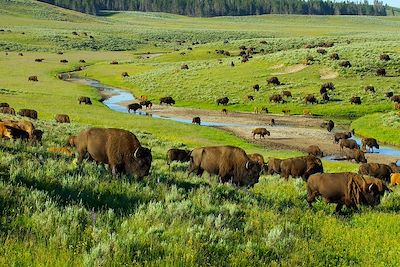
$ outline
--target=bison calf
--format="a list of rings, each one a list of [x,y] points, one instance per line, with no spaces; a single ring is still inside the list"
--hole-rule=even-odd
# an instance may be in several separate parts
[[[252,131],[253,137],[254,139],[256,135],[260,135],[260,140],[262,136],[264,139],[265,137],[265,135],[270,136],[270,132],[265,128],[257,128]]]
[[[169,166],[172,161],[187,162],[190,160],[190,152],[189,150],[177,149],[172,148],[167,151],[167,163]]]

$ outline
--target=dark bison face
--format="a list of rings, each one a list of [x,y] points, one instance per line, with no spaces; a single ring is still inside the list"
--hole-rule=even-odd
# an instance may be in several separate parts
[[[140,179],[141,179],[149,174],[149,172],[151,165],[152,159],[151,150],[147,148],[143,147],[140,147],[135,150],[133,157],[134,157],[132,166],[131,171]]]
[[[245,170],[245,175],[243,183],[245,185],[251,187],[259,181],[260,171],[261,173],[261,167],[258,162],[250,160],[248,161],[247,161],[244,167],[246,171]]]
[[[358,151],[357,160],[355,161],[363,163],[367,163],[367,158],[366,160],[364,152],[360,151]]]
[[[385,191],[391,192],[391,190],[380,180],[372,178],[368,179],[366,179],[366,185],[363,191],[363,195],[368,205],[375,206],[380,204],[381,197],[384,195]]]

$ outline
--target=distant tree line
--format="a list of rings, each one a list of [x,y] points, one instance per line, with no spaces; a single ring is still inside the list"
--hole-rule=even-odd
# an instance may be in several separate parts
[[[99,14],[99,10],[110,10],[129,11],[127,10],[150,12],[165,12],[191,16],[202,16],[206,17],[213,16],[234,16],[247,15],[270,14],[292,14],[315,15],[361,15],[386,16],[386,6],[381,1],[375,0],[373,4],[369,4],[367,0],[363,2],[353,2],[349,1],[343,2],[337,2],[318,0],[218,0],[39,0],[39,1],[90,14],[95,15]]]

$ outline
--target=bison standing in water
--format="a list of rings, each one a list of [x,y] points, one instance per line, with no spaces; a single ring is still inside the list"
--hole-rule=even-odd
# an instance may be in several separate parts
[[[130,175],[135,175],[140,179],[148,175],[151,166],[152,158],[151,152],[148,148],[142,147],[139,141],[133,133],[122,129],[108,128],[90,128],[83,131],[74,138],[74,143],[79,154],[78,163],[82,162],[84,156],[88,153],[92,159],[97,162],[104,163],[109,165],[109,171],[114,175],[120,172]]]
[[[281,176],[288,180],[289,176],[296,177],[302,177],[306,181],[310,175],[319,172],[323,173],[323,168],[322,163],[320,159],[314,156],[309,155],[309,156],[291,158],[283,160],[280,165]]]
[[[195,124],[201,125],[199,124],[201,124],[201,120],[200,117],[195,117],[192,119],[192,123]]]
[[[374,147],[378,149],[379,149],[379,144],[378,144],[376,139],[374,138],[363,138],[362,141],[362,150],[365,151],[366,151],[366,146],[368,146],[368,150],[371,150],[373,154],[373,149]]]
[[[141,104],[137,103],[131,103],[133,104],[129,104],[128,107],[128,112],[129,114],[131,110],[133,110],[135,114],[138,109],[142,109],[142,108]]]
[[[366,160],[364,152],[357,149],[352,149],[344,148],[344,154],[347,160],[353,160],[353,159],[358,163],[367,163],[367,158]]]
[[[243,149],[231,146],[217,146],[213,147],[203,147],[194,149],[191,153],[190,161],[190,165],[188,170],[189,174],[193,172],[201,176],[205,170],[209,175],[214,174],[219,176],[221,182],[226,182],[230,181],[237,186],[251,186],[258,182],[261,169],[260,165],[256,162],[251,160],[247,155]]]
[[[68,115],[64,114],[57,114],[55,117],[56,122],[61,123],[70,123],[70,119]]]
[[[341,139],[339,143],[341,149],[345,148],[354,149],[359,149],[359,146],[355,140],[347,139]]]
[[[348,208],[357,209],[357,205],[364,205],[375,206],[379,204],[381,196],[383,196],[385,191],[390,191],[381,180],[372,178],[364,178],[360,175],[348,172],[342,173],[319,173],[310,176],[307,182],[307,201],[310,207],[317,197],[320,196],[324,198],[328,203],[337,203],[336,212],[340,212],[344,204]]]

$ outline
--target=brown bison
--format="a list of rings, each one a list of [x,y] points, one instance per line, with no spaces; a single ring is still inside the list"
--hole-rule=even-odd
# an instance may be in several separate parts
[[[192,123],[195,124],[201,125],[199,124],[201,124],[201,120],[200,117],[195,117],[192,119]]]
[[[324,93],[327,92],[326,89],[333,90],[335,89],[335,87],[333,83],[332,82],[328,82],[323,84],[322,84],[320,88],[320,92],[325,89]]]
[[[278,95],[273,95],[269,97],[269,101],[272,102],[278,103],[283,102],[283,99],[281,95],[277,94]]]
[[[335,125],[333,121],[331,120],[329,120],[326,124],[326,130],[327,128],[328,132],[331,132],[333,129]]]
[[[70,123],[70,119],[68,115],[64,114],[57,114],[55,117],[56,122],[61,123]]]
[[[151,109],[153,104],[152,103],[151,101],[147,100],[142,100],[142,102],[141,100],[139,104],[143,107],[144,105],[146,109]]]
[[[341,67],[349,68],[353,66],[351,64],[350,61],[342,61],[340,64]]]
[[[256,153],[252,153],[254,154],[248,154],[247,156],[252,160],[255,162],[256,162],[260,165],[261,169],[264,169],[265,165],[264,157],[260,154]]]
[[[32,118],[33,119],[37,119],[38,117],[37,111],[36,110],[28,109],[20,109],[18,113],[18,115]]]
[[[124,77],[129,77],[129,76],[128,72],[122,72],[121,75],[121,77],[126,78]]]
[[[280,174],[281,172],[280,165],[282,161],[282,159],[274,158],[270,158],[268,162],[267,169],[268,167],[268,174],[271,175],[275,174]]]
[[[91,99],[90,98],[85,96],[82,96],[78,98],[79,104],[83,103],[85,104],[92,105]]]
[[[306,104],[311,103],[311,104],[318,103],[316,97],[313,95],[307,95],[305,98],[305,102]]]
[[[28,133],[29,138],[32,139],[33,133],[35,129],[35,128],[32,122],[24,120],[20,121],[9,120],[5,120],[1,122],[8,126],[22,130]]]
[[[390,98],[395,94],[391,91],[389,91],[385,93],[385,96],[388,98]]]
[[[68,60],[64,59],[60,60],[60,63],[68,63]]]
[[[128,108],[128,112],[129,114],[131,110],[133,110],[135,114],[138,109],[142,109],[142,108],[141,104],[137,103],[132,103],[128,105],[127,108]]]
[[[274,77],[269,78],[267,81],[268,84],[280,85],[281,83],[278,78],[274,76]]]
[[[171,97],[163,97],[161,98],[160,99],[160,105],[164,103],[168,105],[171,105],[175,104],[175,100]]]
[[[110,64],[113,65],[118,65],[119,64],[118,61],[111,61]]]
[[[181,64],[181,69],[184,70],[188,70],[189,68],[187,64],[183,64],[182,66]]]
[[[221,112],[225,115],[227,115],[228,112],[226,108],[223,108]]]
[[[289,91],[286,90],[282,92],[282,95],[285,97],[292,97],[292,93]]]
[[[359,149],[359,146],[355,140],[349,139],[340,139],[339,144],[341,149],[343,150],[344,146],[345,148],[354,149]]]
[[[42,58],[39,58],[35,59],[35,62],[43,62],[44,59]]]
[[[351,96],[350,102],[351,104],[360,105],[361,103],[361,98],[357,96],[353,96],[352,98]]]
[[[15,109],[10,107],[0,107],[0,113],[13,115],[17,114],[15,112]]]
[[[251,186],[258,182],[261,169],[259,164],[253,161],[248,157],[243,149],[231,146],[217,146],[213,147],[202,147],[194,149],[191,153],[190,160],[190,165],[188,170],[189,174],[193,172],[200,176],[206,171],[210,174],[214,174],[220,176],[220,182],[226,182],[230,181],[237,186]]]
[[[81,59],[80,58],[79,63],[85,63],[87,62],[83,59]]]
[[[385,164],[373,163],[364,163],[359,166],[359,170],[358,173],[362,175],[366,175],[381,179],[382,180],[388,183],[390,180],[390,176],[393,171],[392,170],[391,166]]]
[[[2,122],[0,122],[0,135],[2,138],[9,139],[14,139],[28,140],[29,138],[29,133],[23,130],[18,127],[11,126],[10,124]]]
[[[368,85],[364,87],[364,89],[366,93],[370,92],[371,93],[375,93],[376,92],[374,86]]]
[[[374,147],[378,149],[379,149],[379,144],[378,144],[376,139],[374,138],[363,138],[362,141],[362,150],[365,151],[366,151],[366,146],[368,146],[368,150],[372,150],[371,151],[373,154],[373,149]]]
[[[217,105],[220,105],[221,104],[225,106],[228,104],[229,100],[229,98],[227,97],[222,97],[224,98],[220,98],[216,100]]]
[[[367,163],[367,158],[366,160],[364,152],[357,149],[350,149],[344,148],[344,155],[347,160],[355,160],[355,162],[360,163]]]
[[[386,70],[383,68],[378,68],[376,71],[377,76],[386,76]]]
[[[66,146],[72,147],[76,147],[76,140],[75,142],[76,138],[76,135],[72,135],[68,137],[66,144]]]
[[[257,84],[253,86],[253,90],[255,91],[259,91],[260,87],[259,84]]]
[[[310,145],[306,150],[306,152],[310,155],[312,155],[316,157],[323,157],[323,153],[320,148],[316,145]]]
[[[398,103],[400,103],[400,95],[395,95],[391,97],[391,101]]]
[[[270,136],[270,132],[265,128],[256,128],[252,131],[253,137],[254,139],[256,135],[260,135],[260,140],[262,136],[264,139],[265,137],[265,135]]]
[[[84,156],[88,153],[93,160],[100,163],[104,163],[109,165],[109,171],[114,175],[120,172],[130,175],[135,175],[140,179],[148,175],[151,166],[152,158],[151,152],[148,148],[142,147],[139,141],[133,133],[122,129],[108,128],[90,128],[83,131],[76,136],[75,141],[76,147],[79,154],[78,159],[78,163],[82,162]]]
[[[274,118],[271,118],[270,121],[270,126],[274,126],[276,123]]]
[[[357,205],[365,205],[374,206],[380,204],[380,199],[383,195],[385,191],[390,191],[381,180],[372,178],[364,178],[360,175],[348,172],[342,173],[318,173],[310,176],[307,182],[307,201],[310,207],[317,197],[320,196],[324,198],[328,203],[337,203],[336,212],[340,212],[344,204],[348,208],[357,209]]]
[[[390,59],[390,56],[387,54],[381,54],[380,56],[380,60],[387,61],[391,60]]]
[[[280,166],[281,176],[288,180],[289,176],[296,177],[302,177],[306,181],[310,175],[316,173],[323,172],[323,168],[321,160],[314,156],[310,155],[308,156],[298,157],[286,159],[281,162]]]
[[[340,143],[338,142],[342,139],[348,139],[352,137],[352,133],[351,132],[345,133],[341,132],[339,133],[335,133],[334,136],[334,143]]]
[[[330,59],[335,60],[339,60],[339,55],[337,53],[333,53],[330,55]]]
[[[322,94],[322,99],[324,102],[328,102],[330,99],[329,95],[327,93],[323,93],[325,94]]]
[[[169,166],[172,161],[186,162],[190,161],[190,155],[191,151],[187,150],[171,148],[167,152],[167,163]]]
[[[0,107],[9,107],[9,104],[7,103],[2,102],[4,103],[0,103]]]
[[[28,81],[31,81],[38,82],[38,78],[35,74],[34,76],[30,76],[28,77]]]
[[[254,96],[250,95],[248,95],[247,97],[246,95],[246,100],[250,101],[254,101]]]

